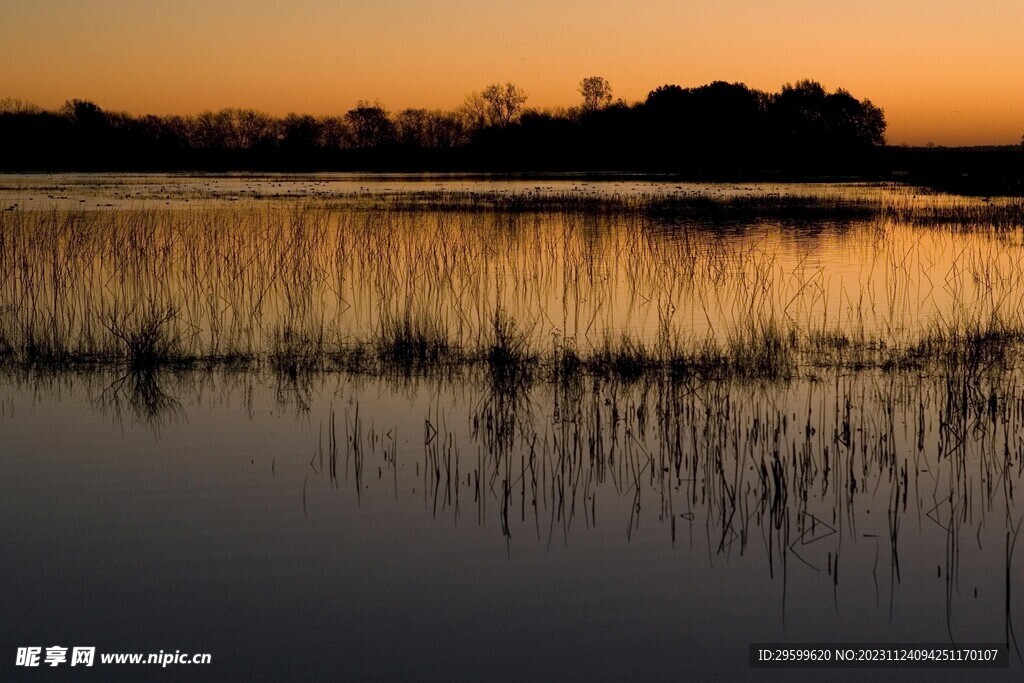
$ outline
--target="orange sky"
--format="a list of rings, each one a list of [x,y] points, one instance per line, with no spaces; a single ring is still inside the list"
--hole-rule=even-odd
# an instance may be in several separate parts
[[[91,99],[107,109],[144,113],[189,113],[224,107],[253,107],[273,113],[342,113],[360,99],[379,100],[392,111],[408,106],[451,108],[461,103],[466,93],[495,81],[514,81],[530,93],[529,106],[575,105],[580,78],[599,74],[611,81],[616,95],[633,102],[660,84],[698,85],[715,80],[739,81],[760,89],[776,90],[784,83],[812,77],[830,88],[841,87],[886,109],[891,144],[1008,144],[1020,142],[1024,127],[1024,0],[643,0],[209,0],[0,0],[0,97],[18,97],[52,109],[71,97]]]

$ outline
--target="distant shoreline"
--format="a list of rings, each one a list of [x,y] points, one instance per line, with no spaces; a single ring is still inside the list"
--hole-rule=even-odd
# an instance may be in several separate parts
[[[297,158],[285,156],[278,150],[188,150],[169,158],[141,158],[97,153],[88,158],[69,154],[59,159],[0,158],[0,174],[95,173],[160,173],[205,175],[258,174],[312,175],[338,173],[401,177],[485,178],[525,180],[570,179],[603,182],[648,180],[667,182],[895,182],[958,194],[978,196],[1024,196],[1024,145],[954,147],[885,145],[873,148],[852,167],[823,170],[780,167],[793,162],[784,159],[779,168],[759,167],[707,168],[696,166],[672,169],[661,165],[605,166],[591,163],[574,166],[572,158],[561,161],[550,159],[531,167],[501,158],[488,158],[486,150],[460,149],[426,151],[406,149],[398,146],[369,149],[344,149]]]
[[[99,174],[103,173],[211,175],[319,175],[335,173],[399,178],[436,177],[451,179],[548,180],[555,179],[605,182],[646,180],[668,182],[793,182],[820,183],[843,182],[896,182],[964,195],[1024,196],[1024,148],[1009,145],[973,147],[919,147],[889,146],[878,149],[872,167],[856,173],[803,173],[775,170],[756,170],[703,172],[699,170],[675,171],[662,169],[552,168],[520,168],[479,162],[467,164],[417,164],[414,160],[385,155],[375,160],[336,159],[334,163],[295,164],[235,155],[231,158],[204,159],[202,163],[165,165],[120,163],[97,160],[85,163],[20,166],[0,163],[0,175],[66,173]]]

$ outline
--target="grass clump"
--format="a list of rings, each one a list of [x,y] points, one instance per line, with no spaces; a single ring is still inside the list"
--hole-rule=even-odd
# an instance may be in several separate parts
[[[271,367],[276,371],[294,379],[300,374],[317,370],[322,366],[325,347],[322,330],[304,330],[293,324],[282,326],[274,330],[271,336],[269,359]]]
[[[515,320],[508,315],[503,308],[498,307],[492,317],[488,340],[482,351],[482,360],[486,366],[493,384],[497,386],[507,386],[525,383],[531,376],[538,359],[537,355],[531,351],[528,340],[528,333],[517,324]]]
[[[587,364],[594,374],[608,376],[629,382],[638,380],[658,369],[662,361],[641,343],[624,333],[617,342],[607,339],[588,360]]]
[[[150,368],[176,361],[183,360],[181,335],[174,323],[178,315],[176,308],[171,304],[161,305],[150,303],[140,311],[113,311],[104,325],[120,346],[119,356],[128,360],[133,369]]]
[[[751,323],[729,338],[727,348],[727,364],[729,369],[739,376],[756,377],[771,379],[784,379],[792,376],[796,370],[798,338],[795,330],[783,328],[781,324],[772,320]]]
[[[1019,350],[1024,341],[1024,331],[1006,325],[995,315],[987,320],[943,327],[936,325],[918,340],[905,348],[892,350],[881,365],[887,369],[923,368],[935,364],[948,368],[965,368],[975,373],[985,370],[1005,368],[1011,363],[1014,350]]]
[[[442,324],[425,314],[417,314],[408,308],[400,315],[388,314],[382,316],[370,344],[374,354],[384,368],[393,367],[406,370],[421,369],[434,365],[450,363],[457,355],[450,344]]]
[[[574,345],[563,341],[555,344],[551,356],[551,375],[555,381],[563,384],[572,382],[580,378],[585,368],[583,361]]]

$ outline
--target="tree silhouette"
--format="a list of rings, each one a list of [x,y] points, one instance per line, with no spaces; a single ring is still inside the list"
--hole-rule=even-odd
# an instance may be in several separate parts
[[[280,130],[277,136],[282,148],[293,154],[309,154],[313,152],[320,146],[321,130],[320,123],[313,117],[309,115],[300,115],[290,112],[281,123]]]
[[[462,105],[458,110],[458,113],[471,133],[475,135],[485,128],[489,122],[489,111],[488,104],[478,91],[473,91],[467,95]]]
[[[394,142],[397,136],[396,126],[391,120],[385,108],[378,102],[371,104],[367,101],[361,99],[355,108],[346,113],[345,118],[350,127],[352,136],[352,145],[357,148],[374,147]]]
[[[344,147],[351,137],[346,119],[342,116],[326,116],[318,119],[319,129],[319,133],[318,144],[325,149],[336,150]]]
[[[43,113],[43,109],[33,103],[17,98],[6,97],[0,99],[0,114],[29,115],[35,115]]]
[[[502,127],[508,126],[519,116],[528,97],[526,93],[518,86],[508,81],[505,85],[493,84],[488,86],[481,92],[480,96],[486,104],[490,123]]]
[[[239,149],[250,149],[275,144],[278,132],[275,119],[264,112],[250,109],[227,109],[231,126],[231,133],[234,138],[233,145]]]
[[[427,109],[418,109],[408,108],[399,112],[395,118],[398,142],[408,147],[430,147],[431,114]]]
[[[430,124],[430,135],[429,146],[436,149],[449,149],[468,144],[471,140],[471,133],[463,117],[456,112],[440,112],[432,112]]]
[[[395,118],[398,142],[409,148],[445,149],[469,142],[466,132],[467,128],[462,117],[454,113],[411,108],[400,111]]]
[[[770,107],[775,123],[780,129],[783,143],[802,149],[815,149],[865,147],[884,144],[885,114],[868,100],[859,101],[842,88],[829,94],[820,83],[810,80],[802,80],[793,85],[785,84],[780,92],[771,99]]]
[[[204,112],[191,122],[188,138],[193,146],[202,149],[218,149],[245,150],[260,147],[269,147],[276,143],[278,132],[277,120],[261,111],[226,108],[216,112],[208,111]]]
[[[660,167],[697,170],[720,174],[739,168],[748,168],[758,162],[765,137],[765,94],[739,83],[715,82],[695,88],[683,88],[677,85],[664,85],[650,92],[641,109],[642,123],[635,124],[651,161]]]
[[[106,115],[98,105],[90,101],[74,99],[66,102],[58,113],[71,121],[76,130],[86,133],[92,133],[105,129],[108,123]]]
[[[669,84],[657,87],[649,93],[645,101],[645,105],[650,108],[656,109],[667,110],[677,108],[685,104],[686,92],[680,85]]]
[[[829,91],[816,81],[804,80],[771,93],[720,81],[689,89],[670,83],[652,90],[642,103],[613,102],[611,85],[601,76],[589,76],[578,83],[583,106],[567,109],[526,109],[527,94],[513,82],[495,83],[469,95],[460,107],[446,111],[410,108],[392,115],[379,103],[362,100],[345,114],[316,117],[298,114],[276,117],[252,109],[223,109],[192,116],[139,116],[105,111],[89,100],[72,100],[51,112],[12,99],[0,100],[0,170],[117,169],[174,170],[307,168],[321,170],[607,170],[671,172],[698,178],[871,173],[885,157],[873,150],[884,144],[885,113],[868,100],[859,100],[844,89]]]
[[[612,89],[610,83],[602,77],[598,76],[593,76],[582,79],[580,84],[579,91],[583,99],[583,103],[582,107],[585,112],[593,112],[608,106],[612,101]]]

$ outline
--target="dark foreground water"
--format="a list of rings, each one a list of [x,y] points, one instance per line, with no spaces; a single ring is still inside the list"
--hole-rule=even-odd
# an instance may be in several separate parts
[[[1006,643],[1023,617],[1024,552],[1012,548],[1019,525],[1024,391],[1013,372],[987,380],[964,378],[962,401],[949,391],[951,376],[866,372],[786,382],[621,383],[584,378],[563,385],[497,386],[486,377],[378,380],[331,374],[293,378],[257,373],[9,375],[0,386],[0,496],[4,509],[2,580],[4,674],[41,678],[49,672],[12,667],[18,646],[95,646],[98,652],[209,652],[210,667],[97,666],[91,673],[104,678],[189,677],[266,679],[357,678],[762,678],[794,674],[750,670],[746,652],[750,642]],[[1009,671],[881,670],[882,677],[1015,679],[1023,669],[1013,643]],[[857,680],[870,671],[841,672]]]

